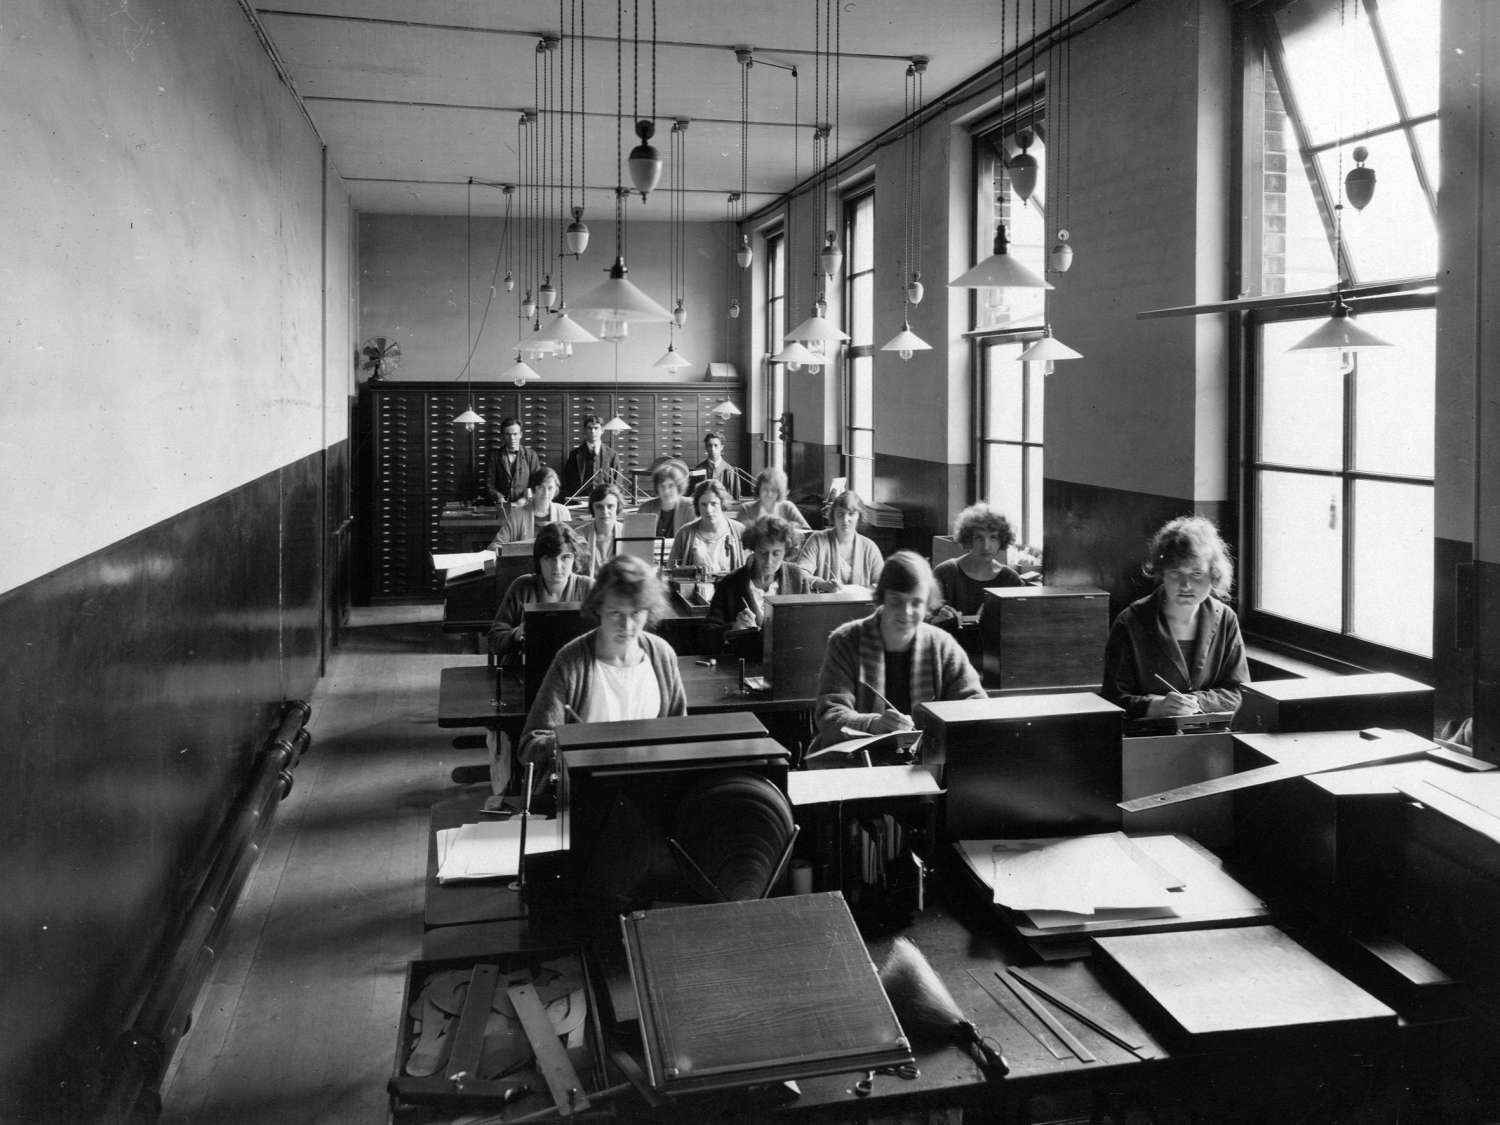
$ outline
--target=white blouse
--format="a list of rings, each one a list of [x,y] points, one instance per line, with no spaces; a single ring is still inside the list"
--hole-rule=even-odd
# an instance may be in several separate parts
[[[658,717],[661,709],[660,687],[650,660],[644,657],[635,664],[623,667],[597,660],[593,663],[593,683],[581,718],[586,722],[608,722]]]

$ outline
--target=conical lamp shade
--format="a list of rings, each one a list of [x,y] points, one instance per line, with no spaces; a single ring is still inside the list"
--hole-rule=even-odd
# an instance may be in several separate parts
[[[712,408],[710,412],[724,419],[726,419],[732,416],[741,415],[742,411],[729,399],[726,399]]]
[[[641,323],[667,323],[673,319],[670,313],[627,279],[628,270],[621,258],[617,257],[611,269],[609,278],[579,300],[576,310],[602,319]]]
[[[903,322],[902,330],[888,342],[882,346],[881,350],[898,352],[902,359],[909,359],[913,352],[921,350],[930,350],[931,346],[910,330],[909,323]]]
[[[508,380],[519,386],[531,381],[539,381],[542,377],[518,356],[516,361],[512,366],[501,373],[500,378],[504,380]]]
[[[971,288],[1029,288],[1052,289],[1052,285],[1008,254],[1008,243],[1003,225],[997,228],[993,254],[963,274],[947,283],[950,287]]]
[[[598,338],[574,321],[567,312],[563,311],[548,320],[533,338],[537,340],[548,340],[557,343],[589,343],[598,342]]]
[[[777,353],[769,357],[772,362],[784,363],[790,367],[805,366],[820,366],[826,362],[825,357],[811,351],[798,341],[793,341],[788,343]]]
[[[603,425],[602,429],[607,432],[614,433],[631,430],[633,428],[626,422],[620,416],[616,415]]]
[[[1329,318],[1288,350],[1330,350],[1346,352],[1377,348],[1387,348],[1393,345],[1357,325],[1352,319],[1350,307],[1339,296]]]
[[[1047,334],[1022,351],[1018,358],[1019,362],[1046,362],[1082,358],[1082,354],[1057,340],[1047,329]]]
[[[784,340],[788,341],[832,343],[847,341],[850,337],[825,317],[813,314],[784,335]]]
[[[670,345],[665,354],[655,362],[654,366],[673,370],[692,366],[691,362],[675,349],[675,345]]]
[[[484,424],[485,419],[474,411],[472,405],[461,414],[452,420],[453,424],[464,424],[470,426]]]

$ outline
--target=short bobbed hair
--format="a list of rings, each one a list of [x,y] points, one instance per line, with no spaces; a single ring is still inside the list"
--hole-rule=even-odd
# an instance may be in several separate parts
[[[929,611],[942,605],[942,598],[929,562],[911,550],[899,550],[885,560],[874,591],[874,599],[877,605],[882,604],[887,591],[905,595],[921,592],[927,596]]]
[[[851,489],[846,489],[830,500],[825,504],[825,518],[831,521],[834,513],[839,510],[853,511],[862,520],[865,509],[865,505],[858,493]]]
[[[622,511],[625,505],[623,494],[620,488],[614,483],[596,485],[590,489],[588,496],[589,511],[592,515],[594,506],[612,495],[617,500],[617,511]]]
[[[780,467],[771,466],[760,470],[755,479],[755,490],[758,496],[760,490],[763,486],[770,485],[774,491],[778,500],[786,500],[789,487],[787,475]]]
[[[717,495],[722,508],[727,509],[732,502],[732,498],[727,488],[716,479],[708,478],[698,484],[692,493],[694,511],[698,516],[702,515],[700,503],[703,498],[711,493]]]
[[[652,471],[653,488],[658,491],[665,480],[674,480],[680,490],[684,488],[689,477],[689,470],[685,463],[671,458],[659,464]]]
[[[560,480],[555,470],[548,466],[541,466],[530,474],[527,481],[527,487],[528,491],[541,486],[549,482],[556,488],[560,488]]]
[[[794,551],[800,546],[801,538],[800,529],[789,521],[775,515],[762,515],[742,534],[742,541],[747,550],[755,551],[761,543],[770,544],[781,543],[789,552]]]
[[[985,502],[981,501],[962,510],[955,521],[954,534],[959,544],[968,550],[980,535],[991,533],[998,534],[1002,551],[1008,548],[1015,542],[1015,533],[1007,518]]]
[[[568,524],[553,522],[545,525],[538,531],[533,543],[533,573],[540,575],[542,559],[567,554],[578,555],[581,543],[577,534]]]
[[[1151,541],[1147,561],[1142,568],[1145,574],[1160,583],[1165,572],[1197,559],[1202,560],[1210,576],[1212,593],[1221,599],[1226,599],[1233,585],[1234,569],[1230,553],[1215,524],[1206,517],[1196,515],[1173,519],[1159,529]]]
[[[659,620],[666,605],[666,589],[653,569],[643,561],[633,556],[621,555],[608,560],[601,568],[582,605],[582,612],[587,619],[597,623],[606,598],[612,595],[623,598],[637,611],[644,610],[648,613],[648,622],[653,624]]]

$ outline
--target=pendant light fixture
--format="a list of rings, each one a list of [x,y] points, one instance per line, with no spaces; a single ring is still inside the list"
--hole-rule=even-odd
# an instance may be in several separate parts
[[[736,48],[735,52],[741,75],[741,108],[740,131],[741,181],[740,191],[731,195],[731,201],[739,203],[738,228],[740,232],[740,241],[735,253],[736,264],[743,269],[748,268],[753,260],[753,251],[745,225],[748,212],[748,198],[750,71],[753,61],[753,54],[749,48]]]
[[[913,332],[909,324],[912,306],[920,303],[923,296],[919,257],[920,236],[915,229],[920,216],[919,190],[920,180],[920,137],[923,79],[928,61],[924,55],[912,59],[905,71],[904,86],[904,120],[906,124],[903,145],[904,198],[903,203],[903,257],[897,276],[910,276],[902,288],[903,304],[903,324],[896,336],[882,346],[882,351],[895,351],[903,361],[910,360],[917,350],[930,350],[931,346]]]
[[[579,120],[587,120],[586,79],[586,31],[583,0],[568,0],[569,7],[567,24],[564,28],[564,39],[568,59],[567,74],[568,104],[566,108],[569,208],[573,220],[565,227],[563,238],[565,252],[572,254],[576,262],[587,248],[591,233],[583,219],[587,179],[586,169],[587,145],[578,146],[577,129]],[[579,162],[579,174],[575,179],[573,167],[576,151]]]
[[[685,251],[686,229],[685,217],[686,137],[690,121],[685,118],[676,118],[670,132],[671,166],[668,192],[669,206],[669,292],[677,294],[669,325],[669,344],[666,352],[653,366],[673,371],[693,365],[675,347],[675,331],[685,323],[686,311],[684,295],[686,259]]]
[[[656,77],[657,9],[656,0],[651,0],[651,101],[649,118],[641,118],[639,107],[639,3],[633,5],[634,30],[632,43],[635,76],[633,81],[635,129],[639,142],[629,153],[628,166],[632,182],[645,203],[650,191],[655,190],[660,180],[663,164],[659,151],[650,143],[656,133]]]
[[[1062,0],[1062,20],[1060,24],[1054,21],[1049,0],[1049,24],[1061,28],[1062,40],[1060,47],[1054,42],[1053,77],[1049,77],[1049,114],[1052,143],[1049,150],[1057,171],[1051,209],[1057,218],[1056,240],[1048,253],[1048,268],[1054,273],[1065,273],[1073,264],[1074,254],[1068,222],[1071,202],[1070,190],[1071,104],[1071,45],[1073,32],[1071,25],[1071,0]]]
[[[1017,358],[1019,362],[1041,362],[1050,363],[1060,360],[1068,360],[1082,358],[1082,354],[1058,340],[1052,334],[1050,323],[1044,329],[1044,335],[1024,349]]]
[[[624,166],[621,140],[623,121],[623,82],[621,77],[623,57],[623,0],[617,0],[617,109],[616,118],[617,158],[617,186],[615,190],[615,212],[616,254],[605,281],[585,295],[578,305],[580,311],[587,312],[601,320],[603,326],[600,334],[603,339],[623,339],[631,322],[669,323],[672,318],[670,313],[628,280],[628,268],[625,261],[625,202],[631,190],[623,187]]]
[[[1017,135],[1017,143],[1021,151],[1009,160],[1007,168],[1012,188],[1023,204],[1029,203],[1038,183],[1040,164],[1038,159],[1028,151],[1035,140],[1034,123],[1036,119],[1037,97],[1036,57],[1038,34],[1036,0],[1032,0],[1030,29],[1030,83],[1029,88],[1030,106],[1029,117],[1033,123],[1032,127],[1021,129]],[[1017,1],[1016,26],[1019,40],[1020,0]]]
[[[602,427],[604,431],[613,434],[629,431],[633,428],[618,414],[618,405],[620,401],[620,369],[619,344],[615,340],[614,358],[615,391],[614,395],[617,411]]]
[[[466,221],[465,225],[466,245],[466,318],[467,356],[461,373],[466,377],[468,402],[467,408],[452,420],[452,424],[463,424],[472,435],[476,426],[484,423],[485,419],[475,411],[472,381],[472,361],[477,345],[473,330],[472,317],[472,194],[473,180],[470,176],[466,190]]]
[[[948,283],[949,287],[962,288],[1027,288],[1052,289],[1052,285],[1033,271],[1010,256],[1008,252],[1008,242],[1004,224],[997,224],[992,254],[981,262]]]
[[[820,224],[824,232],[822,245],[817,254],[818,271],[823,279],[830,280],[837,275],[843,265],[843,253],[838,244],[837,232],[830,221],[829,197],[833,167],[839,144],[841,57],[841,23],[842,5],[839,0],[821,0],[815,7],[815,109],[814,120],[815,160],[821,157]]]
[[[542,377],[523,360],[521,353],[517,351],[515,355],[515,361],[511,366],[501,373],[500,378],[512,382],[519,387],[524,386],[527,382],[538,381]]]

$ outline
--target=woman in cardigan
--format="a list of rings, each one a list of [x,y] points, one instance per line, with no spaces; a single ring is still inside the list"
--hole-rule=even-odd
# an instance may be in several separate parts
[[[798,508],[787,499],[788,489],[788,478],[783,470],[774,466],[763,469],[755,479],[756,499],[748,501],[741,506],[739,518],[747,527],[763,516],[775,516],[806,531],[810,526]]]
[[[1103,696],[1125,708],[1127,719],[1237,711],[1241,698],[1240,686],[1251,680],[1236,612],[1223,602],[1232,587],[1233,567],[1225,544],[1211,520],[1198,516],[1173,519],[1155,535],[1144,571],[1158,582],[1155,592],[1130,604],[1114,621],[1106,646]]]
[[[848,739],[847,729],[874,734],[913,729],[912,713],[919,704],[935,700],[984,698],[980,680],[954,637],[924,621],[936,594],[931,570],[925,560],[904,549],[885,562],[875,589],[876,611],[866,618],[841,625],[830,635],[820,675],[815,717],[822,746]]]
[[[624,505],[623,496],[618,486],[611,484],[595,485],[590,491],[588,499],[592,518],[580,533],[580,545],[575,562],[577,571],[592,578],[615,552],[617,538],[622,529],[618,516]]]
[[[655,536],[659,539],[672,540],[678,529],[697,517],[691,499],[682,494],[688,479],[688,470],[685,462],[670,457],[653,467],[652,478],[655,497],[640,504],[639,513],[658,515]]]
[[[845,585],[872,587],[878,579],[883,565],[882,555],[872,540],[857,533],[864,511],[863,501],[854,490],[845,490],[830,502],[829,516],[832,526],[808,536],[796,558],[796,563],[818,578]]]
[[[669,559],[670,566],[700,566],[708,574],[724,574],[739,568],[744,562],[741,525],[726,516],[726,509],[731,499],[723,484],[708,478],[694,489],[693,500],[698,518],[679,528],[674,538]]]
[[[503,657],[518,651],[524,640],[525,607],[532,604],[582,601],[594,583],[592,578],[574,573],[574,563],[579,549],[578,536],[567,524],[553,523],[541,528],[533,543],[533,574],[517,577],[505,593],[488,635],[488,646],[491,653]]]
[[[583,612],[599,621],[598,627],[562,646],[547,672],[524,723],[520,743],[521,760],[549,764],[556,747],[555,729],[568,722],[608,722],[686,714],[686,702],[675,653],[667,641],[646,631],[665,605],[665,593],[660,581],[645,563],[631,556],[619,556],[606,562],[584,604]]]
[[[1005,552],[1014,541],[1015,535],[1007,519],[984,501],[961,510],[955,524],[954,536],[967,552],[958,558],[946,560],[935,568],[934,573],[945,604],[960,615],[977,615],[983,604],[983,590],[988,587],[1004,587],[1025,585],[1017,572],[1004,563]]]
[[[743,536],[743,544],[751,556],[748,562],[718,582],[703,626],[710,653],[722,651],[726,633],[731,630],[759,630],[766,614],[765,597],[774,594],[824,593],[836,589],[835,584],[814,578],[800,567],[785,561],[787,555],[797,544],[797,528],[777,516],[762,516]]]
[[[539,529],[551,523],[571,523],[571,515],[567,508],[554,502],[559,486],[558,474],[549,467],[543,466],[532,473],[527,482],[528,497],[523,503],[507,506],[501,509],[502,524],[488,547],[497,551],[502,543],[528,541],[534,539]]]

